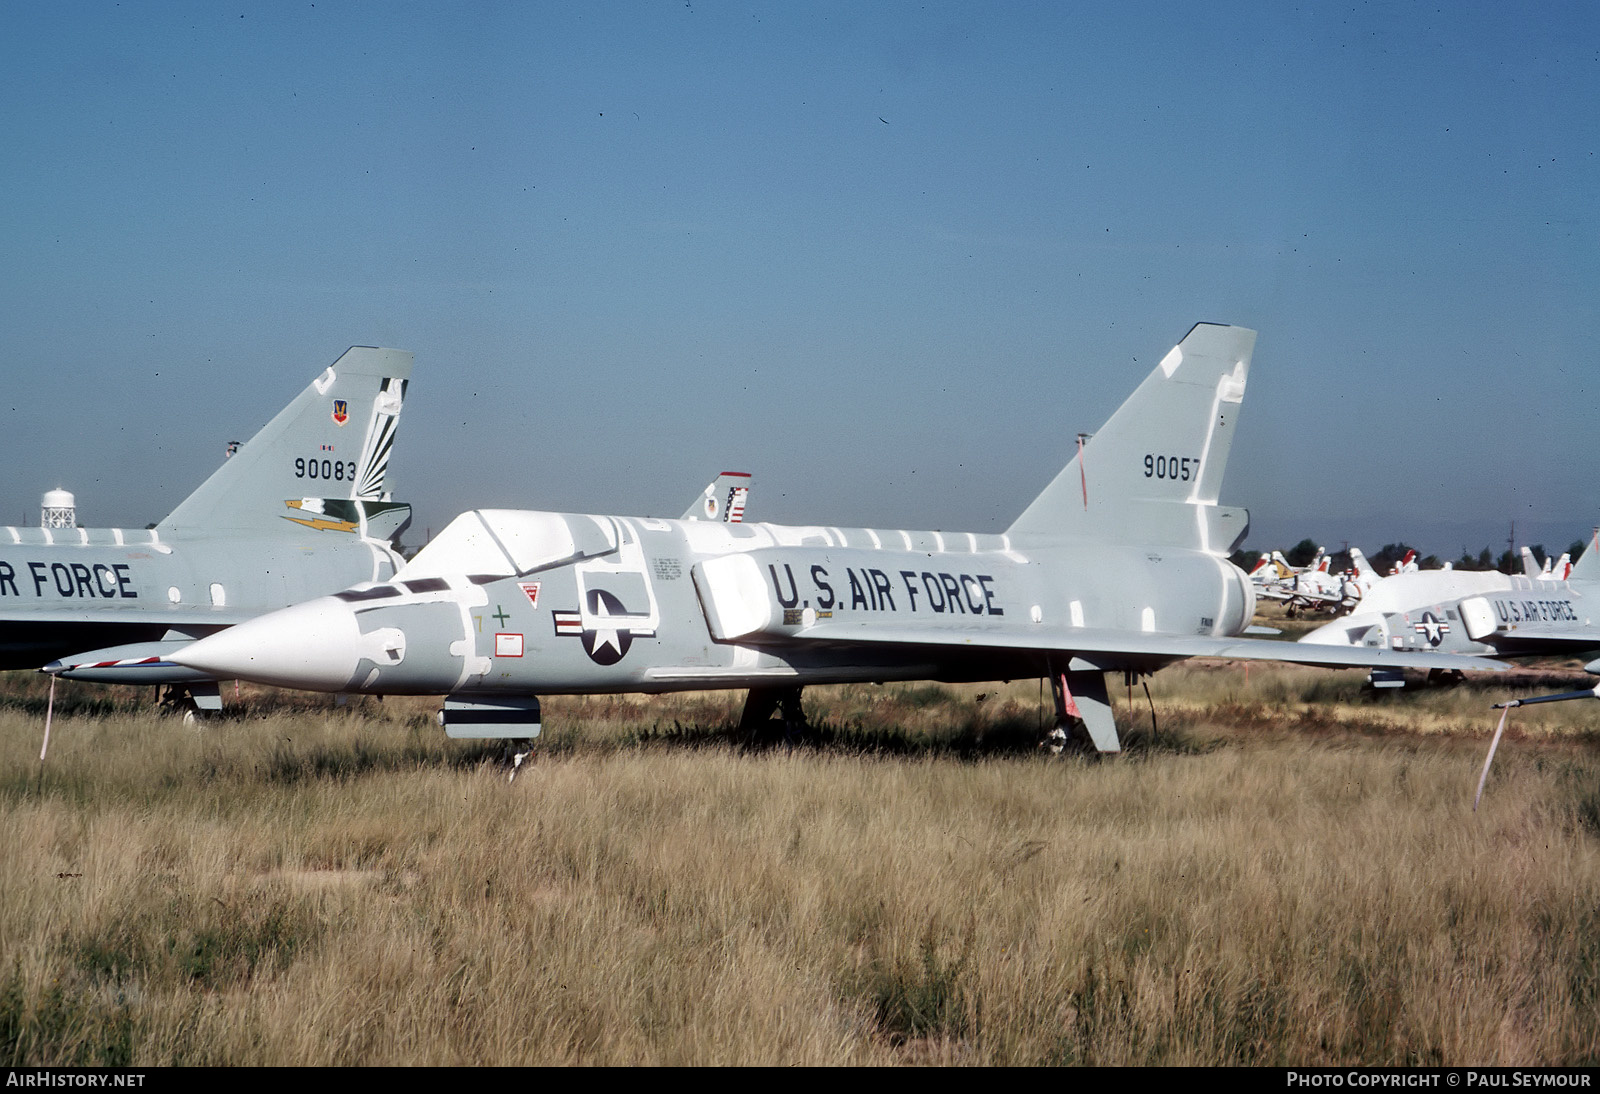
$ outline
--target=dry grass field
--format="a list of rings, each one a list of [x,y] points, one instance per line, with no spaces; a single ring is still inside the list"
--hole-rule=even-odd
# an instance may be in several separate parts
[[[1128,753],[1112,760],[1038,753],[1039,685],[850,687],[807,692],[815,733],[796,744],[746,749],[730,729],[741,695],[549,699],[539,760],[510,786],[492,748],[444,739],[425,700],[351,703],[249,690],[224,719],[196,727],[136,705],[149,694],[63,685],[46,763],[38,763],[45,683],[26,673],[1,679],[0,1052],[5,1064],[1594,1064],[1600,1052],[1600,766],[1593,705],[1574,703],[1515,710],[1480,811],[1471,802],[1502,683],[1372,696],[1357,673],[1227,665],[1171,668],[1151,680],[1158,725],[1136,686]],[[1524,673],[1522,688],[1571,681]]]

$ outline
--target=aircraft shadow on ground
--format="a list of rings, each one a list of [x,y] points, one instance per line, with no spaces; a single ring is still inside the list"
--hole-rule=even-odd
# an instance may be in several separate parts
[[[821,720],[792,732],[776,721],[753,732],[735,725],[687,725],[678,722],[645,730],[637,735],[638,744],[648,748],[727,748],[749,753],[781,751],[858,756],[941,758],[970,761],[1000,758],[1049,757],[1055,755],[1042,745],[1041,719],[1031,715],[1004,718],[981,726],[922,732],[890,727],[868,727],[853,723]],[[1171,733],[1151,735],[1148,725],[1122,729],[1123,753],[1188,753],[1197,751],[1185,737]],[[1061,754],[1098,756],[1085,740],[1072,738]]]

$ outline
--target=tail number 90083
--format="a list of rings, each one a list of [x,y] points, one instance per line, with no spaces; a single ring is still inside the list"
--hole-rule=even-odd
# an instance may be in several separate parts
[[[296,478],[341,481],[354,481],[356,477],[356,464],[352,462],[313,458],[296,458],[294,462]]]
[[[1199,459],[1192,457],[1180,457],[1172,455],[1157,455],[1145,454],[1144,459],[1144,477],[1187,482],[1199,472]]]

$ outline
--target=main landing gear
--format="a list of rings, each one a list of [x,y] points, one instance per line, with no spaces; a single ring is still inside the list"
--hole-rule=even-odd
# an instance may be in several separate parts
[[[222,708],[219,682],[215,681],[192,681],[185,683],[173,683],[166,685],[160,699],[160,709],[163,714],[182,715],[185,724],[193,724],[220,715]]]
[[[1080,726],[1098,753],[1115,753],[1121,750],[1107,691],[1104,672],[1096,670],[1064,671],[1052,663],[1050,675],[1055,712],[1055,724],[1040,745],[1053,754],[1059,754],[1065,747],[1070,737]]]
[[[807,727],[801,701],[802,687],[796,686],[780,688],[753,688],[749,690],[738,728],[741,739],[748,746],[772,740],[781,732],[783,740],[791,745],[797,742]],[[782,716],[775,727],[773,716],[776,712]]]

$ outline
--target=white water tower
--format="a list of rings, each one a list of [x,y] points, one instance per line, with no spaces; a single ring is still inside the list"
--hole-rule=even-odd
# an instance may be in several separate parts
[[[74,494],[64,490],[56,489],[45,493],[42,498],[41,527],[48,528],[76,528],[75,505]]]

